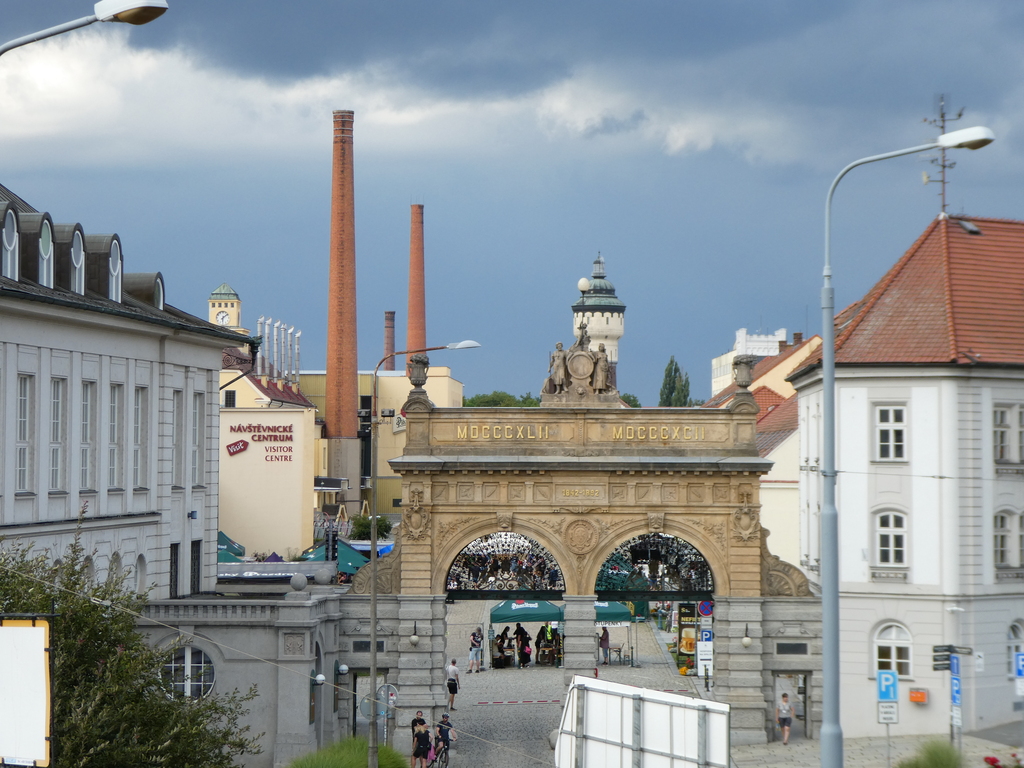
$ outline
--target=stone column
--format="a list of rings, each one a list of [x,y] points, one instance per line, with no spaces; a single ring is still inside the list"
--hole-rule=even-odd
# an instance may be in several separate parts
[[[398,595],[399,638],[398,642],[399,656],[396,685],[399,691],[396,720],[397,747],[404,749],[401,740],[408,732],[406,728],[417,710],[423,710],[425,719],[431,722],[438,721],[448,698],[443,671],[446,665],[445,650],[445,623],[446,611],[444,595]],[[420,640],[414,647],[410,641],[414,628]]]
[[[770,705],[764,694],[764,673],[762,635],[762,597],[722,597],[716,596],[714,616],[714,686],[710,697],[731,705],[731,741],[737,745],[767,743],[766,731],[767,715]],[[745,649],[741,641],[748,626],[752,645]]]
[[[562,628],[564,634],[563,645],[563,666],[565,684],[571,682],[572,676],[578,674],[592,676],[595,670],[597,647],[595,628],[596,612],[594,605],[597,595],[564,595],[564,622]]]
[[[317,623],[312,616],[313,604],[307,592],[292,592],[287,594],[279,609],[276,625],[278,634],[276,736],[272,749],[274,765],[286,765],[298,756],[317,750],[315,727],[309,722],[310,674],[315,662],[311,637]]]

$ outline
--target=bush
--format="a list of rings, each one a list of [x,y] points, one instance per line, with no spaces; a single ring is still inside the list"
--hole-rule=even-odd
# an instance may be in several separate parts
[[[947,741],[936,740],[927,742],[920,747],[917,754],[898,763],[896,768],[961,768],[961,756],[957,749]]]
[[[288,768],[365,768],[368,762],[368,742],[364,737],[350,737],[315,752],[296,759],[289,764]],[[392,748],[380,744],[378,754],[378,768],[404,768],[408,763],[408,759]]]
[[[371,518],[359,516],[353,519],[350,534],[350,538],[356,540],[370,540]],[[392,523],[388,518],[379,516],[377,518],[377,529],[378,537],[387,537],[390,533],[392,529]]]

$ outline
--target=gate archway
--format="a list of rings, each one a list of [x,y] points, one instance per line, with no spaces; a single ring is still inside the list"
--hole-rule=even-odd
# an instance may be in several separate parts
[[[548,549],[534,539],[513,531],[496,531],[473,540],[457,554],[447,572],[446,585],[449,599],[536,599],[559,600],[565,588],[564,576],[555,558]]]
[[[595,582],[595,592],[600,600],[709,600],[715,590],[715,581],[711,566],[699,550],[686,540],[666,533],[645,533],[620,543],[605,560],[598,572]]]

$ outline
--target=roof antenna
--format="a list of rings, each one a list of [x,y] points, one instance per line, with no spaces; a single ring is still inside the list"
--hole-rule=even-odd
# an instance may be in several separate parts
[[[947,212],[947,199],[946,194],[947,180],[946,171],[955,167],[955,161],[947,162],[945,148],[940,148],[940,157],[931,159],[931,163],[940,167],[940,179],[936,180],[930,178],[927,172],[923,173],[923,183],[940,183],[941,208],[943,219]],[[922,121],[939,128],[941,134],[946,134],[946,123],[960,120],[964,113],[964,108],[960,108],[955,117],[949,116],[945,110],[945,94],[938,94],[938,118],[932,119],[926,118]]]

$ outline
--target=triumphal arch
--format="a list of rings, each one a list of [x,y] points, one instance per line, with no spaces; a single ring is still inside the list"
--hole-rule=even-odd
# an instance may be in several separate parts
[[[444,598],[476,592],[495,599],[549,592],[565,603],[564,663],[567,676],[594,668],[594,601],[600,596],[620,597],[631,585],[610,583],[608,565],[616,551],[638,541],[682,542],[644,569],[644,588],[670,595],[683,591],[715,600],[715,696],[733,705],[734,741],[763,741],[773,662],[765,634],[802,634],[817,648],[816,609],[801,571],[770,554],[759,518],[759,481],[772,465],[756,451],[757,406],[747,389],[750,361],[740,360],[739,390],[729,408],[624,408],[610,382],[603,350],[589,351],[585,332],[570,350],[555,349],[540,408],[434,408],[425,393],[425,359],[410,376],[415,387],[404,407],[408,420],[405,452],[390,464],[402,477],[403,512],[395,550],[378,563],[378,593],[390,595],[397,636],[385,652],[407,706],[425,708],[443,700]],[[518,534],[541,554],[531,572],[502,573],[502,565],[476,572],[458,565],[469,551],[502,532]],[[369,592],[368,571],[364,568],[355,579],[353,594]],[[754,642],[745,647],[741,641],[748,632]]]

